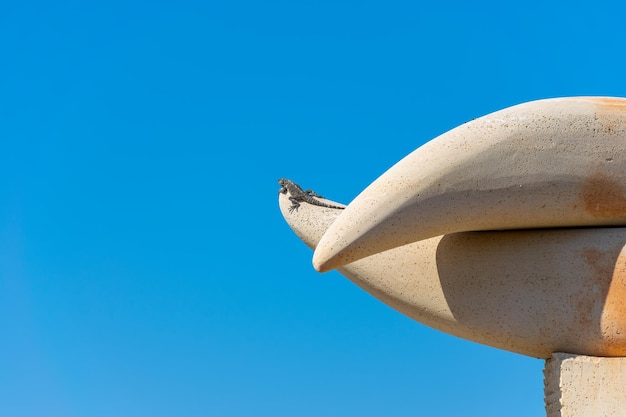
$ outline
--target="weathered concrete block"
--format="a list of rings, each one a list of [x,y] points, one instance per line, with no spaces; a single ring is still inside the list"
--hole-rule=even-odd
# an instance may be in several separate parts
[[[554,353],[551,358],[547,360],[544,372],[546,412],[548,417],[626,417],[626,358],[616,358],[594,357],[564,353]]]

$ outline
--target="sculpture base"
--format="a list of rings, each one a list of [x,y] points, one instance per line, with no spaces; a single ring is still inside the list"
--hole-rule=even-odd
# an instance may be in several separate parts
[[[544,389],[547,417],[620,416],[626,417],[626,358],[615,358],[595,357],[563,353],[554,353],[550,359],[546,360],[544,372]]]

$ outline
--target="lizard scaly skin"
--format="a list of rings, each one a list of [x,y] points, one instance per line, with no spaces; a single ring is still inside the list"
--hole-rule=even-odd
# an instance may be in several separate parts
[[[308,190],[304,190],[297,184],[290,180],[282,178],[277,181],[282,188],[278,192],[284,194],[289,193],[289,200],[294,204],[289,208],[289,212],[297,211],[300,206],[300,202],[305,202],[313,205],[330,208],[339,209],[343,209],[344,207],[328,204],[317,199],[320,198],[325,198],[309,189]]]

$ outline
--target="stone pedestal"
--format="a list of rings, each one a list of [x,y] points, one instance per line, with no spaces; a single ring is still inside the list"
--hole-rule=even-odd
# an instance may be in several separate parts
[[[546,413],[548,417],[626,417],[626,358],[615,358],[595,357],[563,353],[554,353],[550,359],[546,360],[544,372]]]

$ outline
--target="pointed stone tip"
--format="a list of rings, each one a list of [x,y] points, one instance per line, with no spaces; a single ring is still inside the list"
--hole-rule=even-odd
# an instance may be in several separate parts
[[[404,189],[388,191],[392,188],[382,176],[383,180],[382,191],[369,187],[350,203],[325,232],[316,246],[312,262],[315,269],[319,272],[326,272],[405,243],[403,241],[398,244],[398,221],[392,221],[397,214],[398,208],[405,199],[395,196],[399,193],[403,193]],[[380,177],[377,181],[381,181]]]
[[[387,249],[387,246],[381,250],[379,243],[385,238],[375,226],[377,221],[372,221],[373,227],[360,220],[362,214],[358,209],[355,213],[348,208],[326,231],[316,246],[312,262],[315,269],[319,272],[326,272],[340,267]]]
[[[327,272],[331,270],[336,269],[352,261],[350,257],[352,254],[352,247],[348,244],[347,246],[345,239],[335,233],[328,233],[332,226],[330,227],[322,237],[315,249],[312,261],[314,268],[319,272]]]
[[[338,262],[337,257],[332,255],[328,250],[323,249],[320,251],[318,246],[314,253],[312,262],[314,267],[316,271],[321,272],[327,272],[342,265]]]

